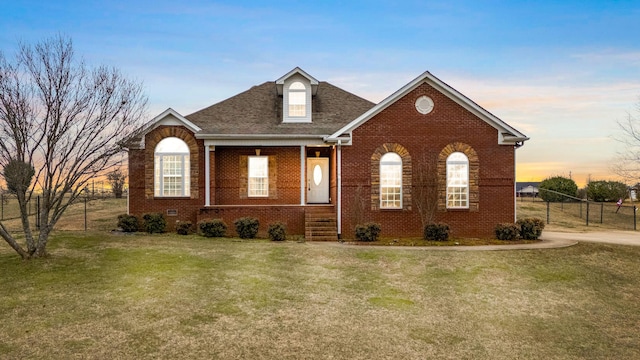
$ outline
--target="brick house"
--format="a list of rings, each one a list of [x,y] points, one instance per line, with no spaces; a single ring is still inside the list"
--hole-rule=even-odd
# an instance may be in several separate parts
[[[428,72],[424,73],[379,103],[375,104],[323,81],[319,81],[301,69],[295,68],[277,80],[264,83],[185,117],[170,108],[158,115],[128,139],[129,163],[129,213],[139,216],[148,212],[163,212],[170,227],[178,220],[197,221],[208,218],[222,218],[228,225],[241,216],[253,216],[260,220],[260,233],[264,236],[269,223],[280,221],[286,223],[288,235],[303,235],[310,240],[334,240],[339,237],[351,239],[357,223],[373,221],[381,225],[381,236],[421,236],[424,222],[432,220],[449,223],[453,236],[490,237],[497,223],[515,221],[515,150],[526,141],[527,137]]]

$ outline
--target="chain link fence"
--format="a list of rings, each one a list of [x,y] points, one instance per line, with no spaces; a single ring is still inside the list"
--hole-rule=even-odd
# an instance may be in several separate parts
[[[562,196],[564,200],[557,202],[547,202],[539,197],[519,197],[518,202],[532,202],[546,205],[546,224],[554,223],[554,219],[558,219],[569,216],[582,220],[586,226],[600,224],[623,230],[637,230],[638,224],[638,203],[595,202],[570,196],[553,191],[544,189],[540,189],[540,191],[548,191]]]
[[[112,223],[115,227],[115,220],[111,219],[112,215],[106,213],[110,210],[119,209],[122,213],[126,212],[126,192],[123,199],[117,199],[110,193],[106,193],[83,196],[76,199],[67,209],[60,220],[56,225],[56,229],[75,230],[97,230],[109,226],[107,222]],[[17,198],[14,194],[1,193],[0,196],[0,221],[11,231],[19,231],[22,229],[20,209]],[[27,209],[29,220],[32,230],[37,231],[40,227],[38,214],[41,202],[41,196],[34,194],[27,204]]]

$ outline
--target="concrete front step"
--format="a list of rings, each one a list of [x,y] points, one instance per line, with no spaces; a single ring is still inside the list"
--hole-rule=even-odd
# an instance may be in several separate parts
[[[305,238],[309,241],[337,241],[337,220],[334,207],[310,207],[305,210]]]

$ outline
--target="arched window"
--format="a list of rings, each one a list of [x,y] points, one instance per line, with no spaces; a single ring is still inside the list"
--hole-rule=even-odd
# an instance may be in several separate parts
[[[462,208],[464,209],[469,208],[469,161],[466,155],[461,152],[453,152],[448,156],[446,161],[447,173],[446,184],[447,208]]]
[[[383,155],[380,159],[380,209],[402,209],[402,158],[396,153],[390,152]]]
[[[190,153],[187,144],[182,140],[176,137],[169,137],[160,141],[155,148],[154,157],[154,195],[157,197],[177,197],[190,196],[190,176],[189,172],[190,166]]]
[[[306,86],[301,82],[297,81],[292,83],[289,87],[288,92],[288,113],[289,117],[306,117]]]

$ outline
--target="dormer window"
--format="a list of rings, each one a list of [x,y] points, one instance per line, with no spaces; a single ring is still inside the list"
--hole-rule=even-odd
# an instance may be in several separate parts
[[[298,81],[292,83],[289,87],[288,92],[288,111],[289,117],[306,117],[306,88],[304,84]]]
[[[277,80],[276,83],[277,94],[282,98],[282,123],[311,123],[313,110],[312,107],[312,98],[317,94],[319,81],[297,67]]]

